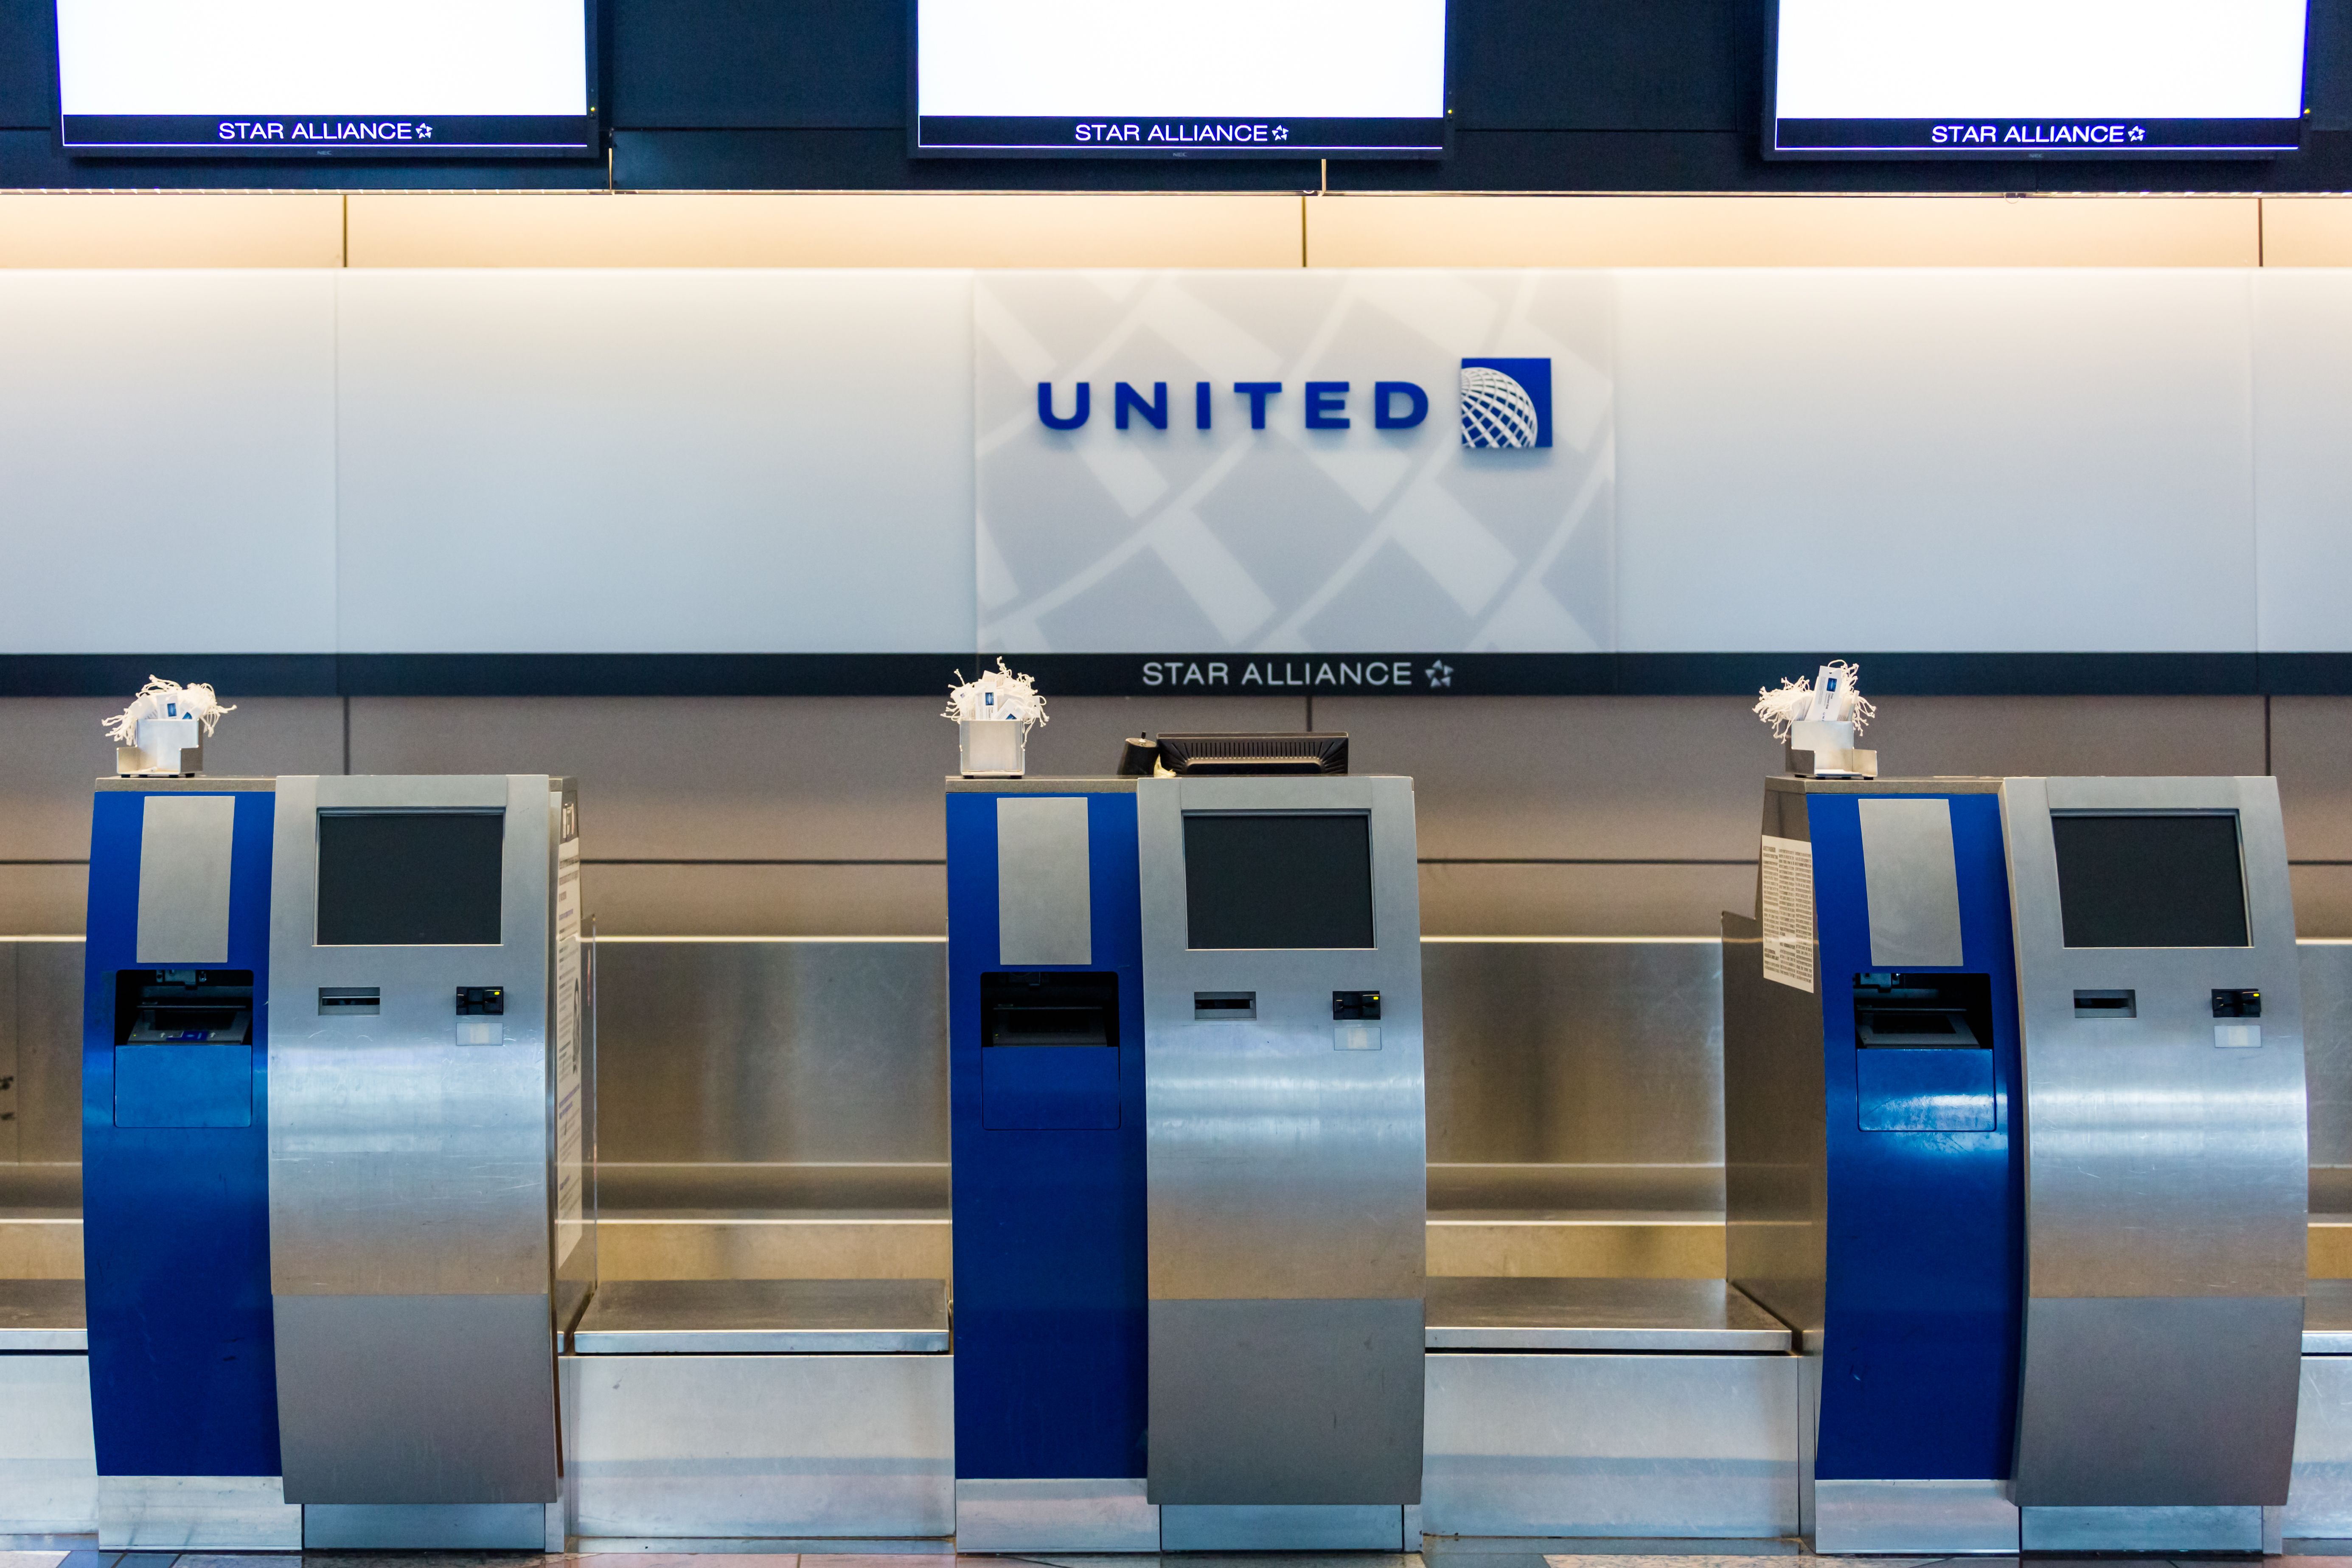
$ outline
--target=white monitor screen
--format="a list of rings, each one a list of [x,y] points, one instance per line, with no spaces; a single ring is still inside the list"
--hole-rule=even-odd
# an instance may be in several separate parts
[[[395,154],[581,153],[594,150],[588,0],[57,0],[61,136],[68,152]]]
[[[917,153],[1329,156],[1354,153],[1394,157],[1435,155],[1446,148],[1446,0],[916,0],[913,149]]]
[[[1780,156],[2265,156],[2298,148],[2303,108],[2306,0],[1778,0],[1769,151]]]

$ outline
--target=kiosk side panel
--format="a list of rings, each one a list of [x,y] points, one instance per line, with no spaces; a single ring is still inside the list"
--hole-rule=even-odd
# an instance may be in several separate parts
[[[2022,1169],[2011,1135],[2019,1051],[2007,880],[1997,798],[1979,792],[1941,796],[1823,795],[1808,799],[1816,872],[1828,1197],[1826,1330],[1816,1476],[1821,1479],[1993,1480],[2010,1474],[2021,1294]],[[1916,828],[1905,838],[1874,827],[1871,814],[1892,805]],[[1906,899],[1931,912],[1900,920]]]
[[[92,1407],[98,1470],[104,1477],[274,1477],[280,1473],[268,1226],[266,1008],[274,800],[265,783],[228,792],[196,780],[174,789],[100,788],[94,804],[85,982],[83,1069],[83,1227]],[[230,828],[226,867],[214,855],[219,827]],[[150,842],[151,803],[195,808],[154,813],[156,841]],[[163,834],[190,838],[175,855]]]
[[[1137,912],[1136,812],[1131,786],[1066,794],[952,790],[946,795],[949,887],[950,1072],[955,1266],[955,1467],[959,1482],[1133,1480],[1128,1509],[1139,1509],[1146,1420],[1143,1142],[1143,987]],[[989,1494],[998,1511],[1033,1503],[1047,1517],[1066,1502],[1050,1488],[1012,1496],[1001,1486]],[[1077,1489],[1081,1513],[1097,1492]]]

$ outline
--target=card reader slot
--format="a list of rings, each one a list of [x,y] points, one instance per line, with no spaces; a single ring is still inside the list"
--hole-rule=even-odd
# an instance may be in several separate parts
[[[1196,1021],[1217,1021],[1233,1022],[1254,1021],[1256,1017],[1256,994],[1253,992],[1195,992],[1194,996],[1194,1017]]]
[[[2131,989],[2087,990],[2078,989],[2074,992],[2074,1015],[2077,1019],[2133,1018],[2137,1016],[2136,991]]]

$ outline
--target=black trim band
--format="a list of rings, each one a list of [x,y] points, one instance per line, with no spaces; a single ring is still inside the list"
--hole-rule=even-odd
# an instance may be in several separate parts
[[[1842,656],[1861,665],[1864,689],[1873,696],[2173,695],[2352,695],[2352,653],[1883,653],[1830,650],[1766,653],[1166,655],[1047,654],[1005,656],[1015,669],[1034,676],[1045,696],[1286,695],[1746,696]],[[226,697],[476,697],[856,696],[943,698],[955,679],[994,665],[994,654],[183,654],[0,655],[0,697],[128,697],[152,675],[211,683]]]

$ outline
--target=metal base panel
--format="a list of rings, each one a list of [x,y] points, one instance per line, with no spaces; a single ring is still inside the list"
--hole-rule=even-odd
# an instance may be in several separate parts
[[[1417,1499],[1424,1438],[1423,1303],[1414,1300],[1153,1300],[1149,1306],[1150,1494],[1164,1507],[1393,1508]]]
[[[2352,1355],[2306,1355],[2303,1358],[2291,1489],[2284,1514],[2284,1535],[2298,1539],[2352,1539]],[[2314,1331],[2306,1327],[2306,1343]]]
[[[955,1532],[958,1552],[1157,1552],[1161,1547],[1160,1509],[1146,1500],[1143,1478],[1056,1479],[960,1479],[955,1482]]]
[[[1210,1551],[1360,1550],[1395,1552],[1403,1550],[1403,1505],[1161,1505],[1160,1550],[1165,1552]]]
[[[2017,1553],[2020,1539],[2017,1507],[2008,1499],[2004,1480],[1885,1480],[1816,1479],[1812,1549],[1820,1554],[1874,1553],[1936,1555]]]
[[[637,1538],[945,1537],[955,1531],[952,1357],[942,1354],[565,1356],[559,1364],[571,1439],[569,1475],[578,1536]]]
[[[2231,1507],[2024,1507],[2020,1509],[2020,1543],[2022,1551],[2051,1552],[2206,1552],[2259,1553],[2264,1545],[2264,1509],[2258,1505]]]
[[[88,1362],[86,1356],[68,1354],[0,1354],[0,1534],[84,1533],[97,1531],[97,1491]]]
[[[293,1551],[303,1545],[302,1510],[285,1502],[280,1477],[108,1477],[98,1478],[98,1531],[101,1549],[203,1551]]]
[[[313,1504],[303,1507],[301,1544],[305,1549],[386,1550],[410,1549],[563,1551],[565,1536],[562,1504]]]
[[[1768,1539],[1799,1531],[1799,1357],[1782,1355],[1432,1353],[1426,1357],[1427,1430],[1422,1528],[1441,1536]]]

